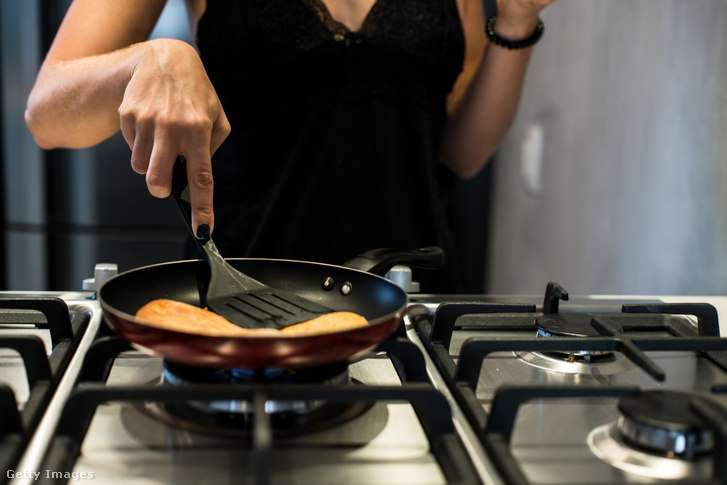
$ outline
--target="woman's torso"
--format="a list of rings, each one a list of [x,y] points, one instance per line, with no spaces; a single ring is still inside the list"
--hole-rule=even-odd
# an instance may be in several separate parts
[[[367,0],[360,2],[340,2],[317,0],[208,0],[198,27],[198,43],[202,59],[233,127],[231,135],[214,156],[215,186],[215,240],[223,255],[301,259],[339,264],[359,252],[381,246],[411,248],[428,245],[451,246],[436,184],[439,138],[445,118],[445,99],[461,69],[464,43],[456,0]]]

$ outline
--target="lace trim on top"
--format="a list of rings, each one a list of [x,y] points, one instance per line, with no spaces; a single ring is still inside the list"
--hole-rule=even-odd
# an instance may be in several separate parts
[[[321,21],[332,34],[335,41],[341,41],[351,34],[359,34],[364,35],[367,33],[368,25],[376,22],[378,16],[379,18],[383,9],[379,6],[388,2],[385,0],[376,0],[369,11],[364,18],[360,27],[358,30],[353,30],[341,22],[337,21],[332,15],[326,4],[321,0],[301,0],[306,6],[316,13]]]
[[[245,101],[245,113],[258,101],[263,117],[270,111],[265,100],[273,97],[281,101],[287,112],[302,110],[320,100],[354,102],[382,98],[397,102],[404,96],[417,104],[442,109],[444,100],[461,69],[464,53],[464,37],[455,0],[376,0],[365,17],[360,28],[354,31],[333,18],[326,4],[319,0],[208,0],[206,12],[199,24],[198,41],[203,60],[218,93],[227,103],[240,101],[241,93],[256,93],[252,100]],[[239,66],[240,75],[231,74],[230,64]]]

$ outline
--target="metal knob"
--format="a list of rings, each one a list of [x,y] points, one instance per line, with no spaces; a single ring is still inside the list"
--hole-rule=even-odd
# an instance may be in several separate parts
[[[84,279],[82,287],[84,291],[97,291],[105,281],[118,274],[118,267],[116,264],[106,263],[100,263],[95,265],[93,278]]]
[[[396,265],[387,272],[385,276],[388,279],[408,293],[415,293],[420,291],[420,286],[419,282],[413,281],[412,271],[408,266],[400,265]]]

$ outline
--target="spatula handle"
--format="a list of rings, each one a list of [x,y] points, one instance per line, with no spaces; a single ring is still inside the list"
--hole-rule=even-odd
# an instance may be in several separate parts
[[[188,183],[186,173],[183,166],[184,160],[180,155],[174,165],[173,172],[171,194],[179,208],[186,226],[196,241],[196,234],[192,224],[191,216],[192,212],[191,207],[191,202]]]
[[[266,287],[262,283],[232,268],[225,260],[218,250],[211,237],[206,239],[200,239],[196,237],[195,231],[192,226],[191,215],[191,206],[188,182],[183,164],[185,160],[180,156],[174,166],[171,193],[183,217],[185,224],[196,243],[203,253],[206,260],[212,269],[213,278],[210,282],[210,287],[219,285],[221,287],[239,287],[244,286],[246,290],[250,290]]]

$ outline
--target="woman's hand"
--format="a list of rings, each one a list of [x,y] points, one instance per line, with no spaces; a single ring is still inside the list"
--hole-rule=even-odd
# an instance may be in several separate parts
[[[41,68],[28,102],[25,119],[38,144],[44,148],[83,148],[97,144],[121,130],[132,151],[131,164],[135,171],[145,174],[149,193],[164,198],[170,193],[173,167],[178,155],[186,156],[194,227],[204,224],[213,229],[211,157],[229,133],[230,125],[196,51],[184,42],[168,39],[147,40],[167,0],[73,0]]]
[[[132,151],[131,164],[134,171],[145,175],[149,192],[156,197],[167,197],[171,190],[172,170],[178,154],[185,156],[192,208],[192,222],[194,229],[205,223],[211,232],[214,225],[212,197],[213,185],[211,157],[230,132],[230,126],[223,109],[195,50],[184,42],[168,39],[158,39],[137,45],[138,55],[118,110],[122,134]],[[198,237],[208,237],[210,232],[198,231]]]

